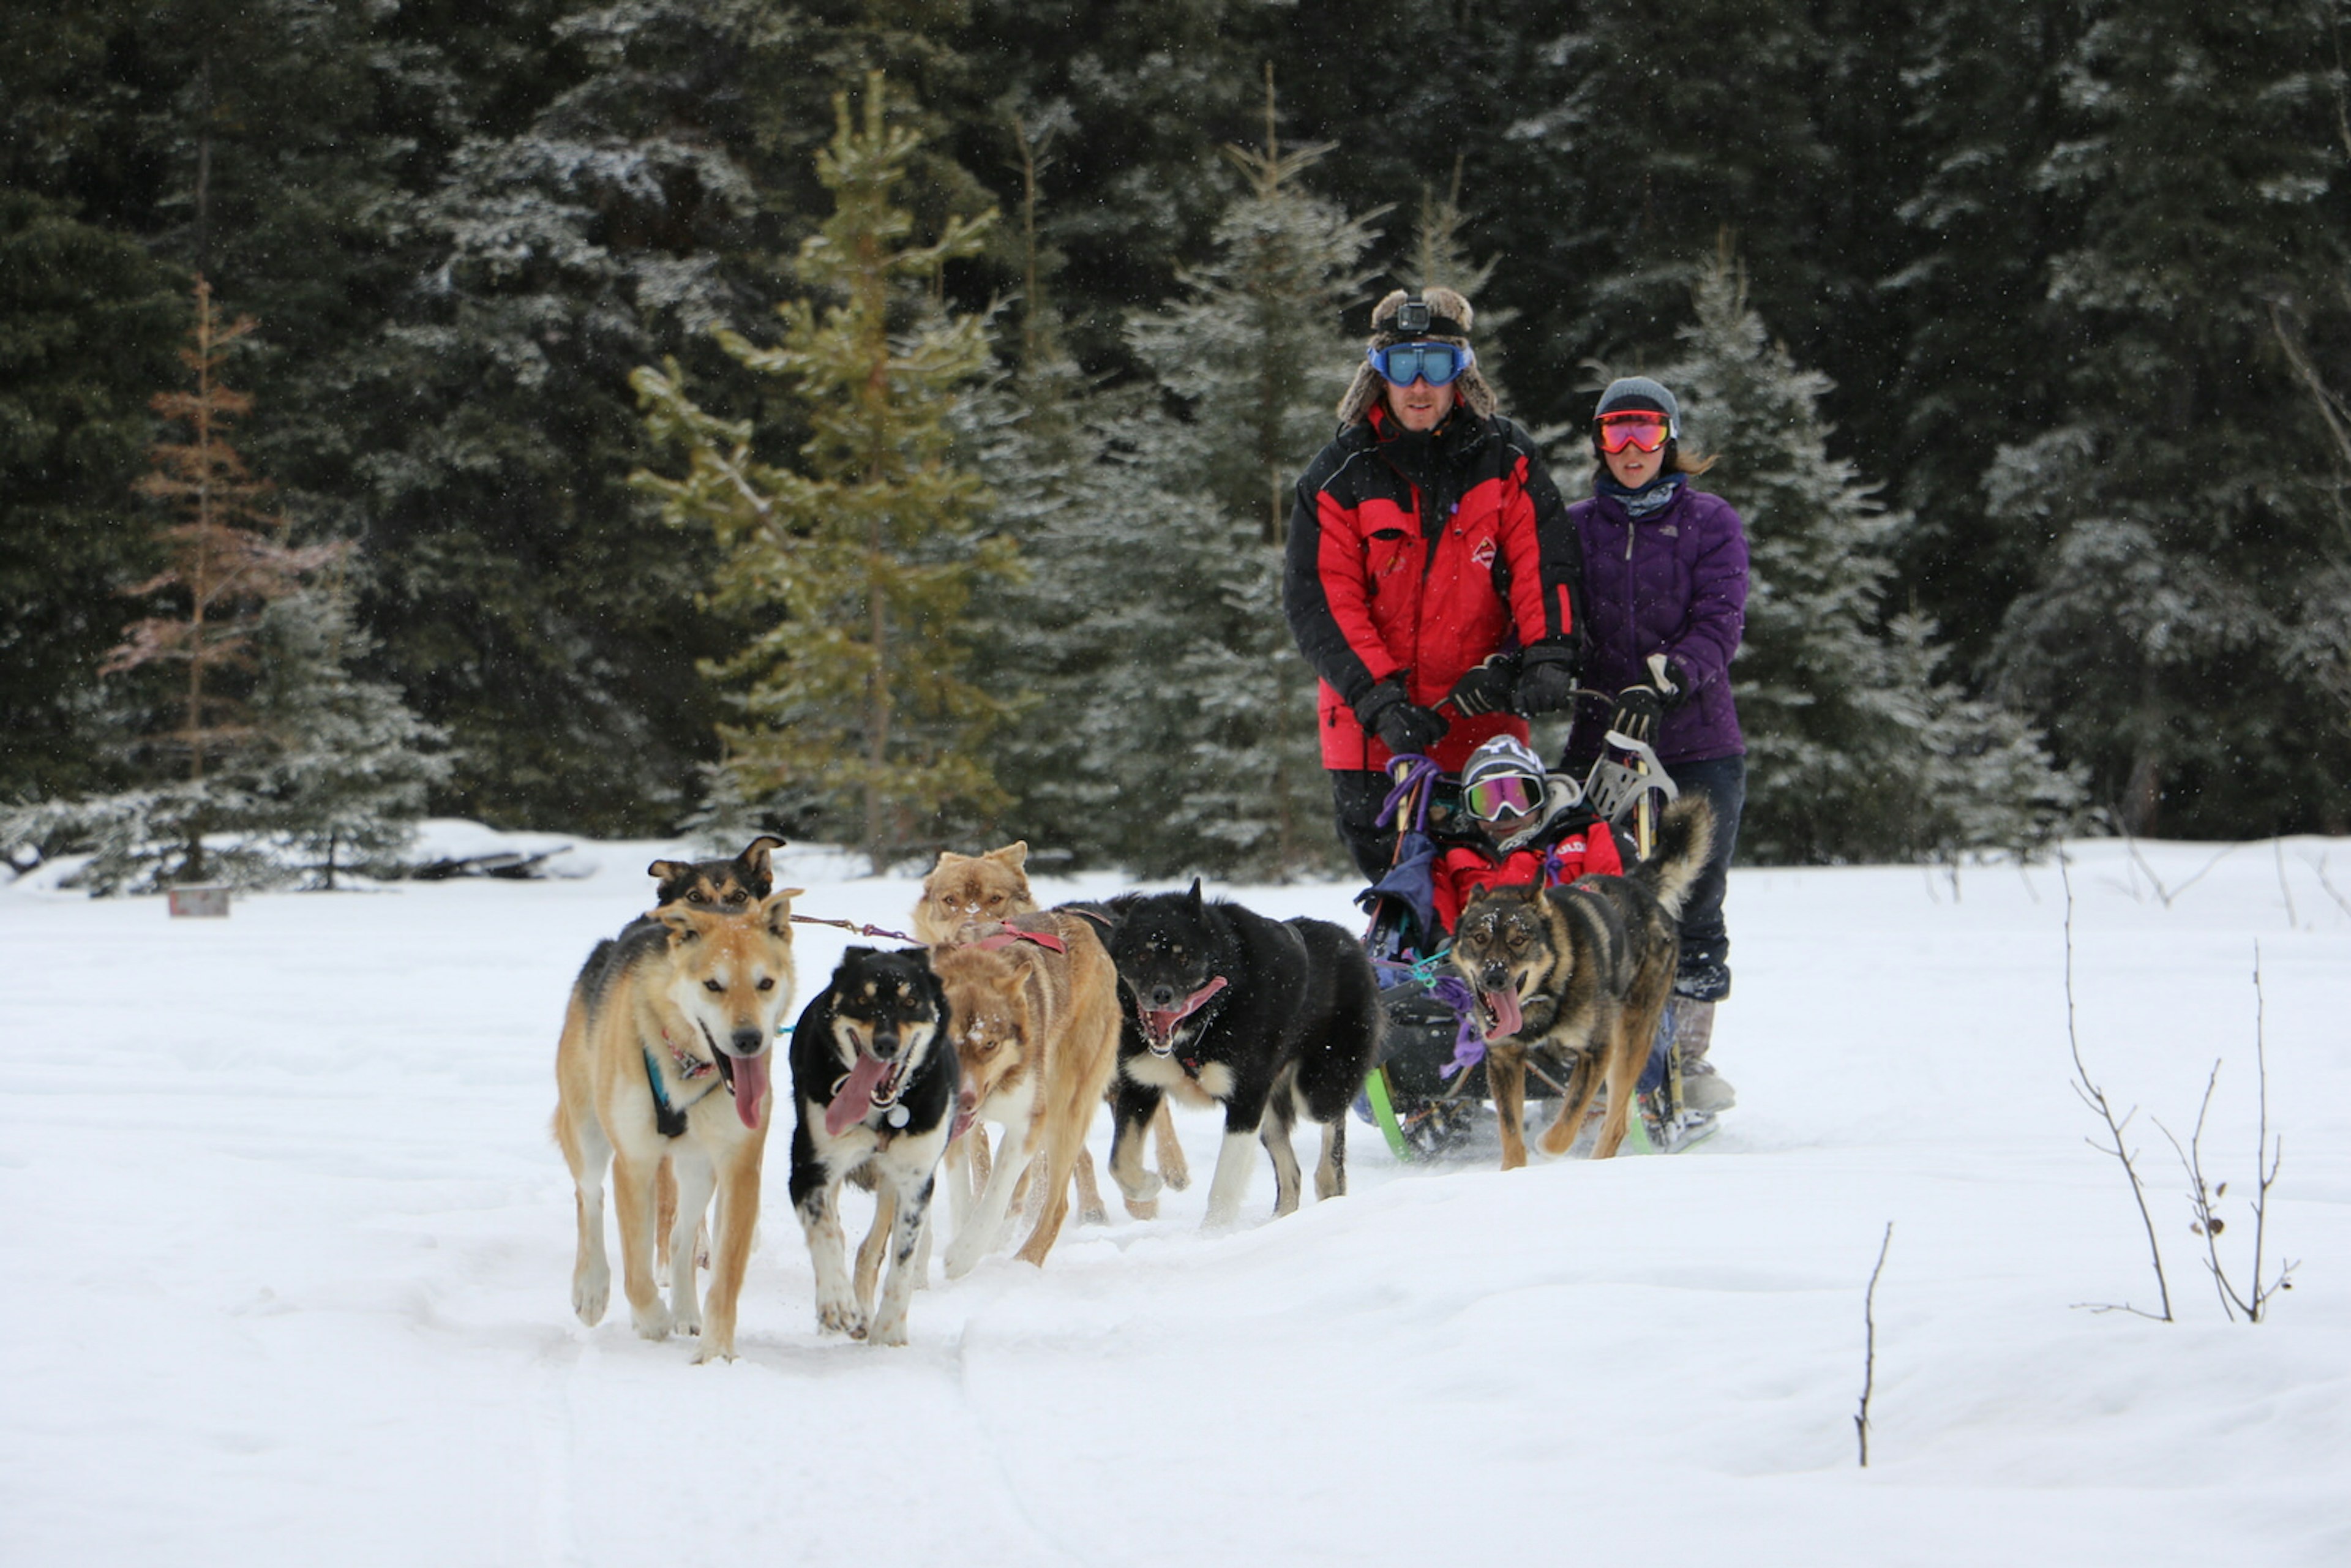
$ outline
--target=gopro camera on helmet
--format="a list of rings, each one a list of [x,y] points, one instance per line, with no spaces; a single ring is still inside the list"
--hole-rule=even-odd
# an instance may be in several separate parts
[[[1430,308],[1425,299],[1416,296],[1400,303],[1394,317],[1394,329],[1400,333],[1415,334],[1426,332],[1429,329],[1432,317]]]

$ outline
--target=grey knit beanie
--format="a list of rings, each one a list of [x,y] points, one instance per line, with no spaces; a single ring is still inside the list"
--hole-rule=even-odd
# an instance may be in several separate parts
[[[1393,329],[1398,308],[1413,296],[1401,289],[1391,291],[1374,307],[1367,349],[1377,349],[1405,341],[1424,340],[1449,342],[1468,348],[1468,333],[1474,326],[1474,311],[1468,301],[1454,289],[1432,286],[1420,293],[1433,316],[1459,324],[1463,336],[1426,333],[1406,335]],[[1368,361],[1361,364],[1337,410],[1342,429],[1364,421],[1372,407],[1384,398],[1386,382]],[[1453,382],[1458,402],[1480,417],[1490,417],[1498,408],[1498,397],[1474,364]]]
[[[1663,413],[1667,421],[1669,439],[1679,439],[1678,403],[1673,393],[1660,382],[1646,377],[1636,376],[1615,379],[1603,391],[1593,415],[1594,423],[1610,413],[1643,410]]]

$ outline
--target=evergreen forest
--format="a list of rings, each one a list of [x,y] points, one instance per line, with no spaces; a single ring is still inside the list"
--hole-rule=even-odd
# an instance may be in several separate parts
[[[603,836],[786,834],[858,847],[876,864],[1025,836],[1044,863],[1280,878],[1339,867],[1313,733],[1313,685],[1278,602],[1290,486],[1324,441],[1384,292],[1443,283],[1476,302],[1480,362],[1572,500],[1590,491],[1593,397],[1614,375],[1664,378],[1750,532],[1757,583],[1736,678],[1751,750],[1746,859],[1812,863],[2027,851],[2062,831],[2234,840],[2351,826],[2351,0],[1698,0],[1656,13],[1565,0],[12,0],[0,16],[0,849],[14,864],[94,851],[102,889],[267,873],[237,847],[266,841],[317,883],[398,860],[402,823],[426,813]]]

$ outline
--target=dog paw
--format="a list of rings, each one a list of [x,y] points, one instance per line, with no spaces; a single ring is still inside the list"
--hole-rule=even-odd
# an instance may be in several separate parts
[[[1108,1225],[1109,1218],[1106,1208],[1098,1203],[1081,1208],[1078,1216],[1077,1223],[1081,1225]]]
[[[1158,1197],[1165,1184],[1158,1175],[1145,1170],[1130,1178],[1121,1176],[1117,1182],[1131,1211],[1135,1204],[1154,1202]]]
[[[820,1332],[844,1334],[852,1339],[862,1339],[867,1336],[866,1317],[852,1303],[820,1304],[818,1314]]]
[[[1189,1172],[1172,1172],[1164,1174],[1162,1178],[1167,1189],[1178,1192],[1187,1190],[1190,1185]]]
[[[649,1308],[639,1310],[632,1309],[632,1324],[639,1336],[650,1341],[659,1341],[669,1337],[672,1331],[674,1320],[667,1307],[657,1302]]]
[[[1124,1206],[1131,1218],[1139,1220],[1152,1220],[1157,1218],[1159,1207],[1156,1200],[1139,1201],[1130,1197],[1124,1199]]]
[[[883,1346],[904,1346],[908,1342],[907,1320],[903,1312],[877,1321],[867,1336],[867,1343]]]
[[[983,1256],[983,1249],[977,1245],[966,1246],[959,1237],[957,1242],[949,1246],[946,1253],[944,1266],[946,1278],[952,1281],[967,1276],[977,1264]]]
[[[704,1364],[716,1361],[731,1362],[737,1358],[730,1340],[724,1343],[714,1338],[703,1342],[697,1348],[692,1359],[694,1364]]]
[[[601,1322],[608,1308],[610,1291],[610,1277],[607,1273],[602,1276],[575,1280],[572,1294],[572,1304],[576,1314],[584,1324],[592,1327]]]

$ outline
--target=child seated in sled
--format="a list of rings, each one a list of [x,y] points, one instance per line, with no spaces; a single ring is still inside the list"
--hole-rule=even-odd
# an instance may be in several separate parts
[[[1449,839],[1431,867],[1434,906],[1439,928],[1449,936],[1463,907],[1480,887],[1562,884],[1588,873],[1621,874],[1624,863],[1613,832],[1583,802],[1580,788],[1566,775],[1547,775],[1537,755],[1526,744],[1508,736],[1490,738],[1471,754],[1461,774],[1459,810],[1476,832]]]

